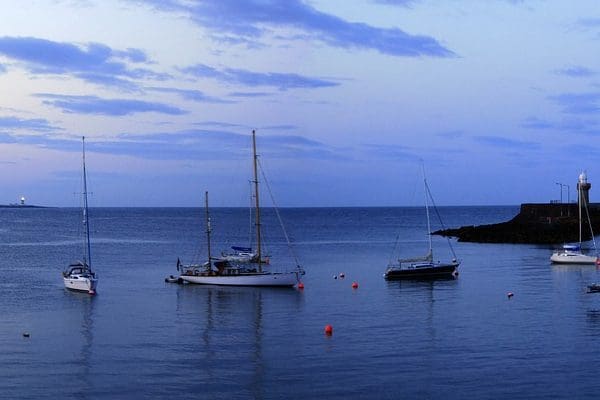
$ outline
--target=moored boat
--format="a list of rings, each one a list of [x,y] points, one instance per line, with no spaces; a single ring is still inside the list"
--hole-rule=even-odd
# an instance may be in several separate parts
[[[304,270],[297,263],[296,267],[286,270],[279,270],[271,263],[269,259],[262,256],[262,245],[258,180],[258,161],[256,151],[256,144],[255,131],[252,131],[255,209],[255,231],[257,247],[256,252],[246,251],[244,255],[237,254],[233,257],[212,258],[211,252],[210,236],[211,232],[208,202],[208,191],[205,195],[207,248],[207,260],[204,264],[184,265],[178,261],[177,267],[181,273],[180,278],[185,282],[199,284],[235,286],[270,286],[291,287],[300,282],[300,276],[304,274]]]
[[[588,204],[587,205],[588,200],[586,195],[584,195],[584,190],[589,189],[590,185],[587,181],[587,177],[584,171],[579,176],[577,185],[578,197],[578,214],[579,236],[579,242],[576,244],[564,244],[561,248],[554,251],[550,258],[551,262],[559,264],[600,264],[600,258],[596,255],[589,255],[582,252],[582,245],[583,213],[585,212],[586,218],[588,222],[594,249],[596,252],[596,246],[589,215]]]
[[[431,199],[432,205],[435,207],[425,176],[424,170],[423,173],[423,179],[425,191],[425,204],[429,250],[424,257],[402,258],[390,262],[384,274],[385,280],[420,279],[455,278],[458,274],[458,268],[461,263],[457,259],[449,238],[447,238],[448,244],[453,255],[452,261],[448,262],[434,261],[429,209],[429,203],[428,199]]]
[[[92,269],[90,235],[89,218],[87,192],[87,183],[85,159],[85,139],[83,136],[82,140],[83,190],[82,194],[83,198],[82,212],[83,216],[84,234],[83,240],[84,244],[84,248],[83,259],[72,263],[62,272],[64,287],[70,290],[85,292],[91,294],[95,294],[98,281],[96,274]]]

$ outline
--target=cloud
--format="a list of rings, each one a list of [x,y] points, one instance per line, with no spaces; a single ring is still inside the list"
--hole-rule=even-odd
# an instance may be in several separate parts
[[[263,130],[279,130],[277,131],[286,130],[293,130],[298,129],[298,126],[289,124],[254,127],[246,125],[230,123],[226,122],[214,121],[206,121],[202,122],[195,123],[195,125],[200,126],[210,126],[222,128],[242,128],[246,130],[251,130],[257,128],[262,131]]]
[[[3,144],[12,144],[17,142],[17,141],[13,136],[12,134],[4,132],[0,132],[0,143]]]
[[[459,138],[463,136],[464,132],[460,130],[451,130],[449,131],[441,132],[437,134],[436,135],[436,136],[451,140],[454,140]]]
[[[102,85],[123,87],[128,90],[135,86],[133,82],[128,82],[127,79],[145,79],[162,80],[167,79],[170,75],[157,73],[145,68],[130,68],[126,62],[141,63],[148,63],[147,55],[140,49],[114,50],[105,45],[97,43],[89,43],[83,47],[70,43],[53,41],[31,37],[0,37],[0,55],[14,61],[31,73],[40,74],[71,75],[88,82]]]
[[[473,139],[479,143],[493,147],[520,150],[518,149],[528,150],[532,150],[540,148],[540,143],[535,142],[512,139],[506,137],[496,136],[475,136]]]
[[[248,1],[226,0],[144,0],[145,3],[164,11],[174,11],[186,14],[197,24],[213,31],[217,37],[223,37],[227,39],[253,40],[262,36],[276,28],[299,30],[316,41],[320,41],[335,47],[374,50],[386,55],[417,57],[421,56],[448,57],[456,56],[453,52],[443,46],[434,38],[423,35],[411,35],[398,28],[379,28],[364,23],[350,22],[336,16],[319,11],[302,0],[252,0]],[[409,3],[407,0],[400,3]]]
[[[171,115],[179,115],[187,113],[187,111],[161,103],[127,99],[103,99],[96,96],[83,96],[61,95],[40,93],[34,95],[43,99],[43,104],[62,109],[63,113],[90,114],[114,116],[120,116],[146,112],[154,112]]]
[[[554,131],[564,133],[566,132],[576,134],[592,135],[593,136],[600,135],[600,129],[598,121],[588,118],[586,119],[578,117],[571,117],[558,121],[550,121],[541,119],[534,117],[529,117],[521,125],[522,127],[535,130],[546,131]]]
[[[578,25],[585,28],[600,28],[600,18],[582,18],[577,21]]]
[[[181,69],[182,72],[198,77],[212,78],[229,83],[252,87],[262,86],[273,87],[283,90],[302,88],[311,88],[309,89],[338,86],[340,83],[321,79],[308,77],[293,73],[277,73],[273,72],[265,73],[261,73],[240,69],[227,68],[220,70],[214,68],[203,64],[198,64]]]
[[[253,129],[252,128],[252,127],[246,125],[230,123],[229,122],[213,121],[205,121],[201,122],[197,122],[193,125],[200,126],[209,126],[221,128],[243,128],[249,130]]]
[[[186,100],[197,102],[214,103],[227,104],[231,104],[236,103],[235,101],[220,99],[215,97],[209,96],[198,90],[192,90],[172,88],[156,87],[149,87],[145,89],[147,90],[156,92],[167,93],[172,93],[177,95]]]
[[[549,97],[549,99],[561,106],[563,113],[572,114],[597,114],[600,109],[600,92],[592,92],[588,93],[567,93]]]
[[[259,128],[262,130],[279,130],[277,131],[286,130],[294,130],[298,128],[298,126],[289,124],[285,124],[281,125],[275,125],[263,126]]]
[[[373,3],[398,6],[407,7],[411,6],[414,3],[418,2],[420,0],[372,0]]]
[[[228,95],[232,97],[250,98],[263,97],[271,96],[272,94],[271,93],[263,92],[230,92]]]
[[[536,117],[530,117],[526,119],[521,123],[521,127],[529,129],[544,130],[550,129],[554,129],[556,128],[556,124],[549,121],[540,119]]]
[[[164,160],[227,160],[250,159],[251,155],[251,143],[250,134],[244,134],[223,130],[193,129],[176,132],[162,132],[142,134],[131,134],[123,133],[110,140],[86,140],[86,151],[91,152],[131,156],[145,159]],[[297,159],[323,160],[340,158],[335,149],[320,142],[297,135],[266,135],[260,134],[257,138],[257,142],[259,154],[271,160],[279,159],[288,160],[292,158]],[[33,135],[27,135],[6,134],[0,136],[0,142],[25,144],[64,151],[77,152],[81,151],[81,144],[80,137],[65,138],[47,134]]]
[[[596,75],[596,72],[588,68],[581,66],[573,66],[571,67],[570,67],[559,70],[556,71],[557,74],[572,77],[578,78],[579,77],[590,77]]]
[[[402,160],[406,160],[417,161],[421,159],[421,156],[414,152],[414,150],[408,147],[400,145],[392,145],[370,144],[365,144],[363,147],[368,153],[372,155],[374,159]]]
[[[22,119],[15,117],[0,117],[0,129],[17,129],[22,130],[45,131],[51,131],[59,129],[51,125],[47,120],[43,119]]]

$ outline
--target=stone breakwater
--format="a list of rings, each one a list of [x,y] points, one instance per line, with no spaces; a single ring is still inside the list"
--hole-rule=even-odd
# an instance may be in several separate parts
[[[519,213],[509,221],[493,224],[474,226],[473,225],[436,231],[431,234],[444,236],[455,237],[460,241],[465,242],[494,243],[539,244],[559,244],[579,241],[578,204],[522,204]],[[591,223],[591,231],[586,212],[582,210],[583,214],[582,235],[584,241],[592,239],[592,232],[600,233],[600,204],[595,203],[588,206]]]

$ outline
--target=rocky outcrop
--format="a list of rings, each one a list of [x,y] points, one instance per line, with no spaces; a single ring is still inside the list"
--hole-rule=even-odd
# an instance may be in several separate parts
[[[475,226],[464,226],[459,228],[439,230],[432,234],[454,237],[463,242],[496,243],[547,244],[558,244],[570,242],[577,242],[579,238],[578,210],[576,204],[523,204],[518,215],[509,221],[494,224]],[[594,204],[589,206],[589,212],[593,232],[600,233],[600,204]],[[588,240],[592,237],[586,215],[584,214],[582,234],[584,240]]]

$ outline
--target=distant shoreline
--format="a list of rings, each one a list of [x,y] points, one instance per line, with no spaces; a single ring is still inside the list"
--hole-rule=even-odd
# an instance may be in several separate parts
[[[51,208],[46,206],[28,205],[21,205],[17,204],[1,205],[0,203],[0,208]]]

